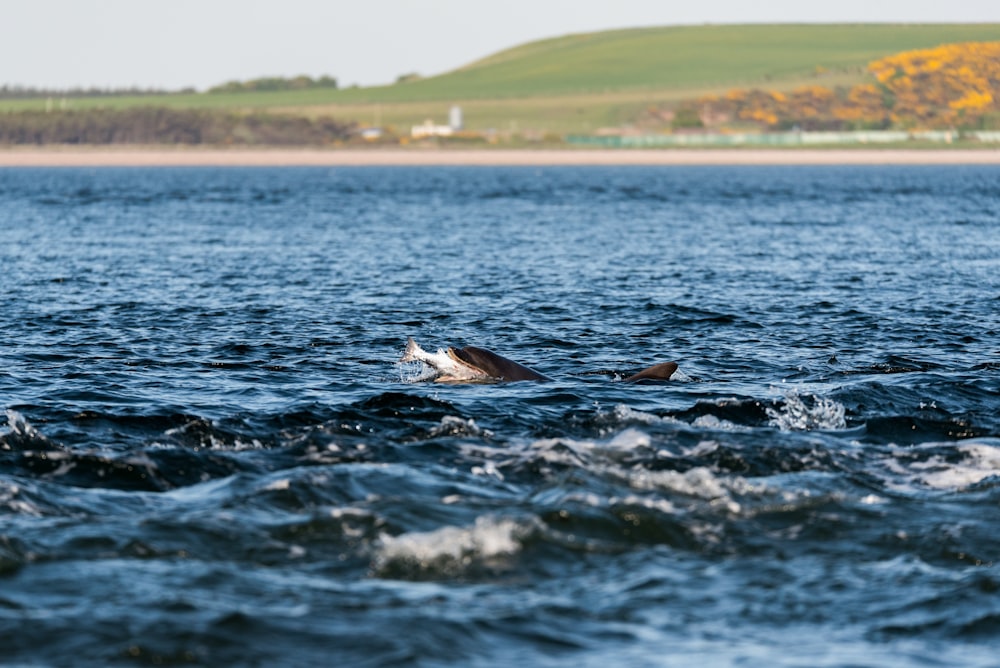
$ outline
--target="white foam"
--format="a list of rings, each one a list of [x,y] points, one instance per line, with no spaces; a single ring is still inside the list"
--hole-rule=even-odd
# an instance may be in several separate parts
[[[368,531],[368,527],[372,521],[372,515],[367,511],[362,509],[350,507],[339,507],[330,509],[329,514],[331,518],[340,522],[340,528],[342,533],[345,537],[356,538],[362,538]],[[376,525],[382,525],[381,519],[375,518],[374,520]]]
[[[210,450],[233,451],[260,450],[265,448],[264,444],[257,439],[245,440],[236,437],[231,443],[213,433],[216,426],[214,422],[201,419],[194,419],[180,426],[171,428],[165,431],[164,435],[169,437],[186,436],[191,429],[197,430],[207,427],[205,435],[199,435],[200,446]],[[176,444],[168,444],[154,443],[153,446],[161,448],[176,448]]]
[[[476,476],[493,477],[501,481],[505,479],[503,475],[499,470],[493,461],[488,460],[481,466],[475,466],[471,468],[471,473]]]
[[[766,412],[770,420],[770,424],[784,431],[835,430],[846,428],[845,407],[834,400],[822,397],[813,396],[811,407],[798,392],[792,391],[785,394],[785,404],[777,409],[767,407]]]
[[[525,452],[521,453],[519,459],[530,460],[539,460],[544,462],[577,466],[583,466],[590,458],[590,452],[594,446],[594,441],[583,441],[566,438],[551,438],[538,440],[531,443]]]
[[[619,459],[625,454],[652,447],[652,439],[649,434],[635,428],[627,428],[604,440],[560,438],[541,439],[533,442],[519,455],[518,459],[538,460],[550,463],[582,467],[590,467],[594,461],[611,461]]]
[[[603,508],[624,505],[644,508],[666,514],[678,514],[707,505],[735,514],[742,512],[742,506],[734,497],[733,491],[760,493],[764,488],[751,486],[742,479],[729,479],[715,474],[707,468],[699,467],[684,472],[632,470],[605,468],[604,473],[620,480],[637,493],[620,496],[605,497],[591,492],[573,492],[560,497],[562,502],[585,505],[597,508]]]
[[[674,514],[677,510],[673,503],[666,499],[660,498],[652,498],[629,495],[624,497],[611,497],[608,501],[609,506],[623,505],[631,507],[637,507],[646,509],[664,514]]]
[[[286,491],[290,489],[290,478],[281,478],[270,483],[263,488],[262,491]]]
[[[717,441],[708,440],[710,441],[701,441],[696,445],[689,448],[685,447],[680,450],[684,456],[697,458],[698,457],[703,457],[713,453],[719,449],[720,445]]]
[[[959,491],[964,490],[994,476],[1000,476],[1000,446],[984,442],[966,442],[954,447],[956,451],[964,455],[963,460],[956,462],[949,462],[937,455],[921,461],[908,461],[904,456],[887,462],[887,468],[899,478],[891,485],[897,489],[915,486],[947,491]],[[902,455],[912,455],[912,451],[901,452]]]
[[[630,427],[619,433],[613,437],[603,446],[610,450],[623,451],[629,451],[641,448],[647,448],[651,446],[651,437],[647,434],[637,429]]]
[[[498,567],[521,551],[521,539],[531,528],[513,519],[480,517],[472,527],[444,527],[433,531],[408,533],[397,536],[384,535],[379,539],[375,561],[375,572],[382,572],[388,567],[394,565],[425,572],[453,575],[460,573],[477,564]]]
[[[0,508],[8,509],[15,514],[34,516],[39,518],[43,514],[40,508],[33,504],[23,499],[23,495],[21,487],[14,483],[0,480]]]
[[[664,419],[654,414],[637,410],[630,407],[624,404],[617,404],[612,411],[612,415],[615,421],[619,423],[628,422],[647,424],[657,424],[665,421]]]
[[[455,416],[445,415],[437,426],[431,429],[430,434],[431,437],[449,436],[474,436],[488,438],[492,437],[492,432],[487,429],[483,429],[478,426],[472,418],[467,419]]]
[[[618,425],[625,423],[635,423],[651,425],[673,425],[684,426],[688,423],[673,417],[662,417],[655,414],[635,409],[623,404],[617,404],[611,414],[613,424]],[[693,427],[708,430],[740,432],[751,431],[751,428],[742,426],[727,420],[723,420],[712,414],[708,414],[699,417],[689,424]],[[720,407],[725,407],[731,403],[738,403],[737,399],[720,399],[715,404]]]
[[[707,414],[697,418],[692,422],[692,426],[698,428],[716,431],[743,432],[751,431],[750,428],[738,425],[730,421],[720,419],[712,414]]]
[[[5,411],[7,419],[9,433],[19,435],[28,438],[36,438],[40,436],[37,430],[28,422],[24,416],[17,411],[12,409],[8,409]]]
[[[728,497],[728,493],[720,478],[707,468],[703,467],[696,467],[684,472],[673,471],[669,470],[653,471],[641,469],[628,472],[629,484],[633,489],[656,491],[663,491],[706,499],[715,499]]]
[[[670,380],[672,382],[692,382],[692,377],[686,374],[682,369],[679,368],[671,375]]]

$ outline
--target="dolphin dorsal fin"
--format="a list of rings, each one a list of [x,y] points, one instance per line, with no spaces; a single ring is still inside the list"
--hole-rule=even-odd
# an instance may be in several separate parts
[[[622,382],[635,382],[643,380],[668,380],[678,368],[677,363],[672,361],[654,365],[628,377]]]

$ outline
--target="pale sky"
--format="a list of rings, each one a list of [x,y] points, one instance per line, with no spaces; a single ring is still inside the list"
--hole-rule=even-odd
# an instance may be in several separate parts
[[[157,0],[0,0],[0,83],[55,88],[84,87],[204,88],[230,80],[265,76],[332,75],[344,86],[390,83],[403,73],[439,74],[495,52],[534,39],[614,28],[681,24],[771,22],[1000,22],[1000,0],[831,0],[811,3],[803,0],[501,0]]]

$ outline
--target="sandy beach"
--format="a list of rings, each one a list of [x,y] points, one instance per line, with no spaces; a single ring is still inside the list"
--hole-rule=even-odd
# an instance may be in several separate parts
[[[1000,164],[1000,149],[942,149],[934,150],[900,149],[759,150],[678,149],[604,150],[512,150],[498,149],[476,150],[400,149],[251,149],[46,147],[27,149],[0,149],[0,167],[246,166],[352,166],[515,165],[532,166],[559,165],[882,165],[886,164],[937,165],[960,164]]]

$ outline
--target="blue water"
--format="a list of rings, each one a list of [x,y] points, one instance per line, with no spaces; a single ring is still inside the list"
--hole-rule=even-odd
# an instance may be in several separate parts
[[[993,167],[589,168],[0,169],[0,283],[5,317],[0,339],[0,569],[0,663],[18,665],[660,666],[665,665],[910,666],[997,665],[1000,610],[1000,169]],[[408,335],[430,350],[450,345],[486,347],[553,377],[552,383],[446,385],[427,382],[419,364],[397,364]],[[624,374],[670,359],[681,367],[669,383],[621,384]]]

